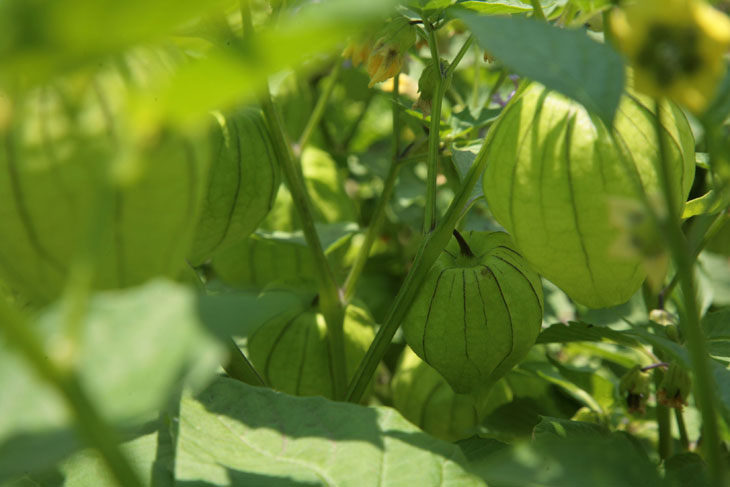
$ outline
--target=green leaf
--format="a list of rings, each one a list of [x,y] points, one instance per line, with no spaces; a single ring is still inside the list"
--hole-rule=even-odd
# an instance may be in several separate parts
[[[80,381],[86,392],[105,417],[112,422],[127,425],[148,419],[149,415],[165,403],[184,377],[200,385],[212,375],[224,356],[224,350],[206,331],[197,316],[195,295],[192,290],[169,282],[158,280],[137,288],[123,291],[100,292],[92,296],[77,350],[77,368]],[[0,354],[0,382],[4,385],[0,398],[0,479],[50,466],[76,449],[79,444],[65,403],[51,387],[38,379],[15,353],[4,350]],[[41,315],[39,326],[50,350],[57,350],[64,330],[60,306],[56,305]]]
[[[179,485],[289,485],[293,486],[322,485],[452,486],[456,487],[481,486],[483,482],[464,471],[465,459],[457,446],[436,439],[421,432],[390,408],[370,408],[349,404],[331,402],[321,398],[295,398],[266,389],[251,387],[237,381],[221,378],[197,397],[188,397],[182,401],[176,465],[176,478]],[[264,479],[270,476],[288,479],[285,483],[237,483],[237,478],[254,478]]]
[[[269,289],[260,293],[241,291],[234,293],[200,296],[198,303],[198,310],[201,320],[221,338],[225,338],[231,335],[246,337],[255,331],[259,326],[273,318],[282,314],[297,313],[305,309],[310,305],[312,297],[282,289]]]
[[[614,330],[612,328],[590,324],[582,322],[570,322],[566,325],[561,323],[551,325],[538,336],[537,343],[565,343],[586,341],[593,342],[599,342],[608,340],[629,346],[634,346],[638,345],[637,340],[623,332]]]
[[[531,12],[533,7],[519,0],[471,0],[458,3],[459,7],[473,11],[480,14],[495,15],[500,15],[516,13]]]
[[[463,11],[454,11],[455,15],[466,23],[475,35],[479,45],[520,75],[532,79],[577,101],[602,118],[606,125],[611,127],[624,85],[624,67],[620,56],[610,46],[593,41],[585,32],[577,30],[565,30],[537,20],[517,17],[502,17],[480,16]]]
[[[673,456],[667,459],[665,466],[666,470],[666,482],[668,486],[675,487],[707,487],[711,486],[708,476],[705,464],[701,457],[697,453],[685,452]]]
[[[490,487],[538,485],[555,487],[585,485],[604,487],[639,485],[646,487],[660,486],[660,480],[654,466],[636,440],[623,432],[609,433],[603,428],[588,424],[554,418],[543,418],[535,429],[535,441],[500,450],[473,464],[474,471],[487,481]]]
[[[481,143],[460,147],[452,146],[452,160],[459,176],[460,181],[463,182],[467,174],[474,162],[478,153],[481,148]],[[484,196],[482,184],[478,184],[473,189],[469,199],[471,201]]]

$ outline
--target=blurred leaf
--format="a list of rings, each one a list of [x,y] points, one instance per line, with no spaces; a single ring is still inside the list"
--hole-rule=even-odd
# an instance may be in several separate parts
[[[394,4],[394,0],[374,0],[366,2],[353,2],[349,0],[328,0],[308,4],[296,10],[296,15],[285,16],[273,27],[267,27],[258,31],[250,44],[213,48],[204,57],[181,68],[175,77],[155,92],[144,94],[138,105],[140,117],[161,117],[184,122],[204,117],[212,109],[228,107],[235,103],[255,97],[266,82],[268,76],[285,69],[299,68],[314,55],[331,53],[340,48],[342,42],[372,22],[382,21]],[[153,107],[153,113],[149,112],[147,107]]]
[[[620,56],[608,45],[599,43],[589,38],[585,32],[578,30],[565,30],[537,20],[517,17],[502,17],[480,16],[461,10],[455,10],[454,14],[468,25],[475,36],[479,45],[520,75],[534,80],[575,100],[602,118],[608,127],[612,127],[614,117],[624,86],[624,67]]]
[[[730,260],[726,257],[706,252],[700,253],[699,263],[711,284],[714,294],[713,304],[716,306],[730,306]]]
[[[219,337],[223,338],[233,335],[244,337],[248,336],[264,323],[281,314],[298,313],[310,306],[313,295],[307,295],[303,293],[296,293],[289,289],[268,289],[261,293],[240,291],[233,293],[208,295],[200,297],[198,303],[198,312],[203,323],[214,331]]]
[[[463,147],[452,146],[452,161],[462,183],[474,162],[482,144],[478,143]],[[471,201],[484,196],[482,183],[474,186],[469,199]]]
[[[95,63],[101,57],[121,51],[137,43],[162,39],[174,29],[191,20],[219,8],[223,0],[204,2],[193,0],[65,0],[61,2],[49,2],[41,0],[7,0],[0,3],[0,58],[3,68],[0,74],[0,82],[5,82],[21,74],[26,81],[39,82],[68,69],[81,65]]]
[[[665,466],[666,472],[666,484],[671,487],[707,487],[711,486],[708,476],[705,464],[701,457],[697,453],[685,452],[673,456],[667,459]]]
[[[78,374],[83,387],[94,403],[109,420],[116,423],[129,424],[144,419],[167,401],[170,394],[186,375],[199,385],[213,374],[223,357],[224,349],[208,335],[196,315],[196,295],[188,288],[158,279],[140,287],[127,290],[95,293],[91,298],[78,349]],[[0,381],[4,387],[0,398],[0,478],[48,467],[71,452],[79,446],[65,402],[45,382],[41,382],[15,353],[0,353]],[[39,324],[51,351],[64,346],[61,333],[64,328],[60,306],[55,305],[41,316]]]
[[[593,425],[552,418],[543,418],[535,430],[535,441],[529,444],[521,444],[497,451],[473,465],[474,471],[487,481],[490,487],[518,487],[532,485],[551,487],[581,486],[586,485],[597,487],[634,486],[655,487],[661,484],[654,466],[638,443],[631,437],[623,432],[611,433]]]
[[[730,114],[730,69],[726,61],[725,74],[715,94],[714,100],[709,104],[707,110],[701,117],[704,123],[709,126],[721,126]]]
[[[237,381],[221,378],[197,397],[184,399],[181,407],[180,430],[175,468],[178,485],[267,485],[263,483],[236,483],[236,475],[286,477],[288,483],[272,483],[268,485],[323,485],[452,486],[456,487],[479,486],[484,484],[464,470],[465,460],[458,447],[426,435],[389,408],[368,408],[351,404],[331,402],[321,398],[296,398],[266,389],[251,387]]]

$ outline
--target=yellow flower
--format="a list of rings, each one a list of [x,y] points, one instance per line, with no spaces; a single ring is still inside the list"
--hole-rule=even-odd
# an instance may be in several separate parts
[[[614,10],[611,20],[612,29],[620,47],[632,63],[634,70],[634,83],[637,90],[653,96],[666,96],[699,114],[705,109],[715,93],[717,85],[724,73],[723,55],[730,46],[730,19],[701,0],[640,0],[621,10]]]

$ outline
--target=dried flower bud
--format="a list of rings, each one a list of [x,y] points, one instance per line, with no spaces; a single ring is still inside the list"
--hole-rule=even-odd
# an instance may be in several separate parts
[[[686,403],[691,390],[691,379],[688,372],[677,364],[676,362],[672,362],[666,372],[657,392],[657,401],[664,406],[679,409],[681,410]]]
[[[641,370],[641,366],[636,365],[621,377],[619,387],[619,391],[621,395],[626,397],[627,406],[630,413],[637,412],[640,414],[644,414],[646,410],[646,403],[649,395],[650,389],[649,375]]]
[[[371,80],[369,84],[370,88],[376,83],[393,77],[401,71],[405,52],[413,46],[416,40],[416,33],[408,18],[398,17],[393,20],[381,31],[370,52],[367,63],[367,70]]]

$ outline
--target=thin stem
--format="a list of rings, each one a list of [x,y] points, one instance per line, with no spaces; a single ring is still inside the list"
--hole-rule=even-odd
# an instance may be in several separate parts
[[[276,152],[302,226],[303,234],[315,262],[315,270],[319,288],[320,308],[326,321],[331,351],[331,366],[334,380],[333,387],[335,398],[341,398],[346,384],[343,323],[344,311],[339,290],[321,244],[314,222],[310,199],[284,132],[283,125],[273,103],[270,93],[265,93],[262,102],[264,114],[268,122]]]
[[[696,284],[694,280],[693,266],[694,256],[683,234],[680,226],[681,216],[676,205],[675,190],[671,181],[671,173],[665,143],[664,129],[661,124],[661,104],[656,102],[655,126],[660,152],[661,181],[667,210],[667,219],[664,226],[666,238],[675,263],[683,296],[684,306],[680,323],[685,339],[695,377],[695,398],[702,415],[703,425],[703,448],[707,462],[712,485],[719,487],[724,485],[724,467],[721,456],[713,381],[710,370],[703,332],[700,326]]]
[[[117,434],[101,416],[81,386],[75,375],[63,372],[57,365],[50,361],[46,352],[33,332],[32,328],[19,313],[12,309],[5,300],[0,299],[0,329],[3,330],[10,344],[17,347],[38,375],[57,389],[75,417],[77,427],[90,444],[98,449],[111,472],[121,486],[141,487],[142,483],[119,448]]]
[[[451,234],[462,214],[462,210],[469,201],[472,190],[479,180],[486,165],[486,149],[492,138],[488,136],[467,175],[462,186],[455,196],[444,217],[434,231],[426,235],[419,248],[412,266],[389,311],[384,322],[350,382],[346,399],[351,402],[359,402],[379,363],[384,356],[396,332],[409,309],[428,271],[451,238]]]
[[[324,82],[323,90],[303,131],[294,149],[295,154],[299,157],[302,151],[309,141],[316,125],[318,124],[324,113],[327,103],[331,96],[342,68],[342,62],[338,56],[328,78]]]
[[[689,451],[689,440],[687,431],[684,419],[682,410],[677,407],[674,411],[680,439],[680,443],[684,451]]]
[[[231,336],[226,342],[226,347],[229,352],[229,362],[223,367],[225,371],[230,377],[254,386],[268,386]]]
[[[714,235],[723,227],[726,222],[730,221],[730,214],[724,211],[715,216],[710,224],[705,231],[702,231],[702,236],[699,242],[694,247],[692,255],[694,259],[697,257],[709,242]],[[675,273],[675,274],[670,282],[662,291],[662,296],[667,297],[672,293],[679,281],[679,273]]]
[[[428,37],[428,42],[431,53],[431,60],[435,71],[435,82],[434,97],[432,101],[431,119],[429,135],[427,170],[426,197],[423,232],[428,233],[436,227],[436,203],[438,164],[438,151],[442,100],[444,96],[445,76],[439,56],[435,32],[430,23],[424,22]]]
[[[373,244],[379,232],[385,217],[385,210],[394,190],[399,167],[398,160],[400,152],[400,134],[401,130],[400,117],[400,106],[398,102],[399,94],[399,75],[394,76],[392,115],[393,136],[392,145],[392,159],[388,174],[385,181],[383,189],[373,214],[366,234],[365,241],[361,247],[344,284],[344,302],[349,302],[353,295],[358,281],[368,257]]]
[[[531,0],[531,4],[533,8],[533,16],[538,19],[544,21],[546,21],[546,17],[544,13],[541,5],[540,0]]]
[[[456,68],[463,58],[473,43],[474,39],[474,35],[470,35],[469,37],[462,46],[457,54],[445,72],[444,79],[448,80],[452,76],[456,69]]]
[[[325,255],[315,226],[311,208],[311,203],[301,173],[301,166],[297,164],[286,136],[283,125],[272,99],[268,85],[261,99],[261,105],[269,126],[275,151],[300,220],[304,236],[315,263],[315,269],[319,292],[319,305],[326,322],[330,349],[330,365],[333,377],[333,390],[335,399],[342,398],[347,383],[343,325],[344,309],[339,289],[328,261]],[[250,36],[254,34],[248,2],[243,0],[241,4],[242,17],[244,21],[244,35]]]

